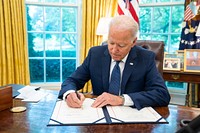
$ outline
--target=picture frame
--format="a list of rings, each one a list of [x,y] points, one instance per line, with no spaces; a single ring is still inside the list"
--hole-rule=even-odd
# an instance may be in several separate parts
[[[177,54],[175,53],[164,53],[164,58],[177,58]]]
[[[176,50],[176,53],[179,54],[184,54],[184,50]]]
[[[184,52],[184,71],[187,72],[200,72],[200,49],[185,49]]]
[[[184,69],[184,50],[178,50],[174,53],[166,53],[168,52],[164,53],[164,58],[179,58],[180,60],[180,69],[177,69],[183,71]],[[168,68],[167,68],[163,70],[168,70]],[[171,70],[171,69],[170,68],[170,70]]]
[[[178,58],[180,59],[180,70],[184,70],[184,50],[178,50],[176,51],[177,57]]]
[[[180,69],[180,59],[178,58],[164,58],[163,65],[163,70],[172,70],[179,71]]]

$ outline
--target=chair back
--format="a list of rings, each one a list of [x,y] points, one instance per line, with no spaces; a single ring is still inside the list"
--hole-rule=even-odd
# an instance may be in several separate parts
[[[159,41],[145,40],[137,40],[136,45],[140,46],[146,49],[153,51],[156,55],[155,59],[156,61],[156,65],[158,69],[158,70],[162,76],[163,74],[163,67],[164,51],[164,43],[163,41]]]

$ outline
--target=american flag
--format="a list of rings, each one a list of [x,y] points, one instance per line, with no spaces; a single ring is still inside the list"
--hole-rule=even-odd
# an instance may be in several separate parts
[[[121,15],[125,15],[132,16],[139,25],[139,16],[138,18],[139,14],[139,0],[118,0],[118,14]]]
[[[196,10],[196,4],[195,6],[193,2],[190,2],[186,7],[184,14],[184,21],[188,21],[191,20],[194,16],[195,18]]]

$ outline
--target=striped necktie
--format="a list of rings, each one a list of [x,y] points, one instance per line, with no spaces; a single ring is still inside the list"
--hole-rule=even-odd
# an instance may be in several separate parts
[[[122,61],[116,61],[116,63],[112,71],[110,82],[109,89],[109,93],[116,95],[119,95],[120,85],[120,79],[121,73],[120,75],[120,70],[119,63]]]

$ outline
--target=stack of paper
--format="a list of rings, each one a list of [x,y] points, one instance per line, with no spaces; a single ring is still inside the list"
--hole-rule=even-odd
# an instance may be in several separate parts
[[[20,93],[16,98],[23,99],[22,101],[31,102],[37,102],[39,101],[47,95],[48,93],[43,92],[36,89],[38,89],[41,87],[30,86],[26,86],[18,90],[19,94]]]

